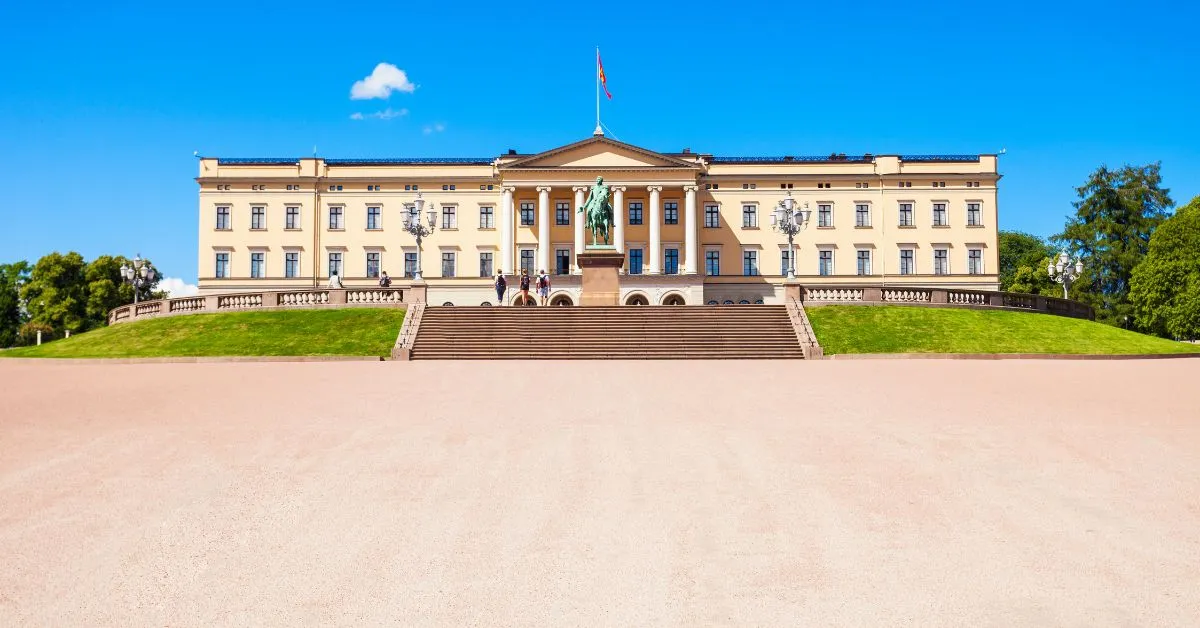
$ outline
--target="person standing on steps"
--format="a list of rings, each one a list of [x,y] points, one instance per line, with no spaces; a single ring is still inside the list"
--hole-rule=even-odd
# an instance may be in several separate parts
[[[540,301],[540,306],[547,306],[551,287],[551,282],[549,276],[544,269],[539,272],[536,284],[537,291]]]
[[[504,306],[504,299],[507,288],[507,284],[502,270],[498,270],[497,273],[494,284],[497,296],[496,306]]]
[[[520,280],[520,292],[521,298],[519,303],[523,306],[528,305],[530,300],[529,292],[530,286],[530,278],[527,270],[523,269]]]

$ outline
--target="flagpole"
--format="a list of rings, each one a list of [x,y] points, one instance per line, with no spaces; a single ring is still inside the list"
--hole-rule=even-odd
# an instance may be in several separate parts
[[[598,135],[602,134],[600,119],[600,59],[598,45],[596,48],[596,65],[595,69],[596,81],[596,128],[594,134]]]

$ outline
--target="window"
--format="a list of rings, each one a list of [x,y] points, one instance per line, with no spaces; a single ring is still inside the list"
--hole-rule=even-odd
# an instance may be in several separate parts
[[[865,182],[856,182],[855,187],[858,189],[869,189],[869,183]]]
[[[555,217],[556,225],[561,226],[565,226],[570,225],[570,204],[567,202],[556,202]]]
[[[714,250],[710,250],[705,252],[705,271],[707,276],[720,276],[720,264],[719,251]]]
[[[381,261],[379,252],[373,252],[375,251],[366,253],[366,276],[370,278],[378,278],[380,274]]]
[[[664,202],[664,224],[670,225],[674,225],[678,224],[679,220],[678,203],[672,201]]]
[[[531,202],[522,202],[520,205],[520,224],[523,226],[530,226],[534,225],[534,204]]]
[[[285,255],[285,277],[290,278],[294,278],[299,276],[299,252],[287,252]]]
[[[825,182],[819,182],[817,185],[818,189],[830,189],[831,187],[831,183]]]
[[[665,248],[665,264],[664,273],[670,275],[674,275],[679,273],[679,248]]]
[[[251,230],[261,230],[265,229],[265,207],[259,206],[251,207]]]
[[[743,219],[743,228],[755,228],[758,226],[757,217],[757,206],[753,204],[747,204],[742,207]]]
[[[823,276],[828,276],[833,274],[833,250],[821,250],[819,253],[819,274]]]
[[[871,275],[871,254],[870,250],[861,249],[857,251],[857,267],[856,271],[858,275]]]
[[[230,207],[226,206],[220,206],[216,208],[216,224],[215,228],[218,230],[227,230],[231,229],[230,218]]]
[[[904,249],[900,251],[900,275],[909,275],[914,274],[914,251],[910,249]]]
[[[417,256],[416,252],[404,252],[404,275],[407,277],[414,277],[416,272]]]
[[[479,229],[495,229],[494,214],[494,208],[490,206],[480,206]]]
[[[299,229],[300,213],[300,208],[297,206],[288,206],[285,210],[285,229]]]
[[[751,190],[756,189],[756,183],[743,183],[743,188],[741,189],[747,189]]]
[[[338,185],[330,185],[328,191],[332,192],[335,191],[342,191],[343,187],[344,186]]]
[[[455,191],[456,189],[456,184],[443,184],[443,191]]]
[[[978,226],[982,225],[980,203],[967,203],[967,224],[970,226]]]
[[[451,277],[455,277],[455,252],[443,252],[441,258],[442,258],[441,267],[441,276],[449,278]]]
[[[719,205],[705,205],[705,228],[719,228],[720,224],[719,213]]]
[[[980,183],[979,181],[975,181],[973,182],[969,181],[965,183],[967,187],[972,187],[976,188],[980,187]]]
[[[215,256],[215,278],[227,278],[229,275],[228,271],[229,267],[229,253],[217,253]]]
[[[642,274],[643,268],[644,251],[640,248],[632,248],[627,250],[628,260],[628,273],[632,275]]]
[[[706,183],[705,185],[705,189],[719,189],[719,184],[713,183]]]
[[[407,191],[411,190],[412,191],[418,191],[420,187],[416,184],[407,184],[404,186],[404,190]]]
[[[481,252],[479,259],[479,277],[491,277],[494,273],[494,268],[493,264],[494,260],[494,254],[491,252]]]
[[[570,273],[570,249],[556,249],[555,258],[555,273],[559,275],[566,275]]]
[[[643,225],[643,204],[640,202],[630,202],[628,206],[629,216],[629,225]]]
[[[479,189],[482,191],[485,190],[493,190],[493,186],[494,185],[490,184],[485,185],[481,184]]]
[[[945,186],[946,185],[944,181],[933,181],[932,183],[932,187],[937,188],[944,188]]]
[[[343,208],[339,206],[333,206],[329,208],[329,229],[334,230],[338,230],[343,229]]]
[[[260,252],[251,252],[251,261],[250,274],[251,278],[260,278],[264,277],[264,253]]]
[[[442,204],[442,229],[457,229],[457,221],[456,206]]]
[[[381,190],[381,186],[377,185],[367,185],[367,191],[379,191]]]
[[[743,250],[743,276],[756,276],[759,274],[758,265],[758,255],[756,250]]]
[[[870,206],[867,204],[856,204],[856,227],[871,227],[870,212]]]
[[[947,226],[947,220],[946,203],[933,203],[933,226]]]
[[[982,249],[968,249],[968,274],[983,274],[983,266]]]
[[[832,204],[818,204],[818,227],[832,227],[833,223]]]
[[[781,270],[780,275],[787,276],[791,267],[791,251],[786,249],[781,250]]]
[[[912,203],[899,203],[899,226],[904,227],[909,227],[913,226],[913,207]]]
[[[532,249],[523,249],[520,253],[520,266],[519,270],[527,273],[530,275],[534,275],[536,270],[534,266],[535,262],[534,255],[535,251]]]
[[[335,275],[342,276],[342,254],[339,252],[332,252],[328,254],[328,264],[329,276],[331,277]]]
[[[781,183],[780,185],[780,189],[793,189],[793,183]]]
[[[372,206],[367,208],[367,230],[377,230],[381,229],[380,220],[381,212],[381,208],[377,206]]]
[[[904,188],[911,188],[912,186],[912,182],[910,181],[899,181],[897,187]]]
[[[948,261],[948,249],[934,249],[934,275],[944,275],[949,274]]]

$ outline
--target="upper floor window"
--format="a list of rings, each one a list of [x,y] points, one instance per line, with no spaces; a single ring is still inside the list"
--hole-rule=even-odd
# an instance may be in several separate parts
[[[330,185],[328,189],[328,191],[332,192],[335,191],[342,191],[344,186],[340,185]]]
[[[339,230],[344,228],[343,215],[343,208],[339,206],[331,206],[329,209],[329,229],[334,230]]]
[[[300,229],[300,207],[296,206],[288,206],[285,210],[285,229]]]
[[[982,249],[968,249],[968,274],[983,274],[983,266]]]
[[[664,202],[664,224],[670,225],[674,225],[678,224],[679,220],[678,203],[673,201]]]
[[[756,189],[756,183],[743,183],[743,189],[746,189],[751,190]]]
[[[442,229],[457,229],[457,221],[456,206],[443,204],[441,208],[442,210]]]
[[[229,253],[215,253],[215,278],[227,278],[229,275]]]
[[[720,226],[719,211],[719,206],[714,204],[705,205],[705,228],[717,228]]]
[[[820,189],[831,189],[831,183],[827,182],[818,182],[817,184],[817,188]]]
[[[381,207],[375,206],[369,206],[367,209],[367,230],[376,230],[381,229],[381,225],[380,221],[381,217]]]
[[[868,189],[869,187],[869,183],[867,182],[856,182],[855,187],[858,189]]]
[[[914,251],[911,249],[902,249],[900,252],[900,275],[909,275],[914,274]]]
[[[231,229],[231,223],[230,214],[231,208],[227,206],[218,206],[216,209],[216,222],[215,229],[220,230],[227,230]]]
[[[643,204],[640,202],[630,202],[628,206],[629,216],[628,225],[643,225]]]
[[[758,226],[757,215],[757,206],[753,204],[746,204],[742,206],[743,220],[743,228],[755,228]]]
[[[480,206],[479,229],[495,229],[494,214],[494,208],[490,206]],[[489,274],[483,276],[490,276],[490,272]]]
[[[833,250],[819,250],[819,275],[828,276],[833,274]]]
[[[946,203],[933,203],[933,226],[946,226],[948,223],[946,207]]]
[[[867,204],[857,204],[855,213],[856,217],[856,227],[871,227],[870,210],[870,206]]]
[[[949,274],[948,259],[948,250],[943,248],[934,249],[934,275],[944,275]]]
[[[946,185],[945,181],[933,181],[932,183],[932,187],[939,188],[944,188]]]
[[[555,215],[555,222],[557,226],[565,226],[570,225],[570,215],[571,211],[569,202],[556,202]]]
[[[971,226],[979,226],[982,224],[980,203],[967,203],[967,224]]]
[[[857,266],[856,270],[858,275],[871,275],[871,254],[869,249],[861,249],[857,251]]]
[[[901,181],[897,182],[897,187],[906,188],[911,188],[912,186],[912,182],[910,181]]]
[[[818,204],[818,227],[832,227],[833,223],[832,204]]]
[[[251,230],[260,230],[265,229],[265,207],[259,206],[251,207]]]
[[[416,184],[407,184],[403,187],[405,191],[418,191],[420,187]]]
[[[743,250],[743,276],[755,276],[759,275],[758,262],[758,251],[754,250]]]
[[[456,189],[456,184],[444,184],[443,187],[443,191],[455,191]]]
[[[523,226],[530,226],[534,225],[535,215],[534,204],[531,202],[522,202],[520,205],[520,224]]]
[[[379,185],[367,185],[367,191],[381,191],[381,186]]]
[[[720,276],[720,258],[719,251],[713,250],[708,250],[705,254],[705,274],[708,276]]]
[[[899,203],[899,226],[905,227],[909,227],[913,226],[913,203]]]

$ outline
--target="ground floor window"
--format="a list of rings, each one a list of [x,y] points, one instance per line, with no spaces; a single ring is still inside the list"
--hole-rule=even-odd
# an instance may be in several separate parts
[[[229,253],[217,253],[215,256],[215,278],[225,278],[229,276],[228,270],[229,268]]]
[[[757,251],[753,250],[743,251],[743,276],[755,276],[759,274],[758,265]]]
[[[665,251],[665,266],[664,270],[665,274],[679,274],[679,250],[676,248],[667,248]]]
[[[405,276],[411,278],[415,276],[417,265],[417,254],[414,252],[406,252],[404,255],[404,272]]]
[[[490,277],[494,274],[493,270],[494,256],[493,252],[482,252],[480,254],[479,277]]]
[[[329,253],[328,258],[328,266],[329,276],[331,277],[335,275],[342,276],[342,254],[338,252],[336,253]]]
[[[970,249],[968,252],[968,273],[973,274],[983,274],[983,266],[982,249]]]
[[[948,261],[948,249],[934,249],[934,275],[944,275],[949,274]]]
[[[705,258],[705,271],[707,276],[720,276],[720,264],[719,251],[706,251]]]
[[[442,252],[442,260],[441,277],[455,277],[455,262],[456,254],[453,252]]]
[[[819,252],[819,275],[826,276],[833,275],[833,250],[823,250]]]
[[[910,249],[900,250],[900,275],[909,275],[914,274],[914,252]]]
[[[643,270],[643,250],[639,248],[628,249],[628,273],[632,275],[642,274]]]
[[[380,275],[380,271],[381,261],[379,252],[368,252],[366,255],[367,266],[366,264],[366,276],[370,278],[378,278]]]
[[[570,271],[570,249],[557,249],[555,256],[555,272],[559,275],[567,275]]]
[[[265,254],[261,252],[253,252],[251,255],[251,268],[250,270],[252,278],[263,278],[265,262],[264,260]]]
[[[786,276],[788,275],[791,268],[791,251],[786,249],[781,251],[781,275]]]
[[[299,276],[299,253],[295,252],[289,252],[285,254],[285,277],[290,278],[294,278]]]
[[[531,249],[523,249],[520,253],[520,271],[532,275],[536,274],[535,263],[535,251]]]
[[[857,266],[856,271],[858,275],[871,275],[871,255],[869,250],[857,250]]]

